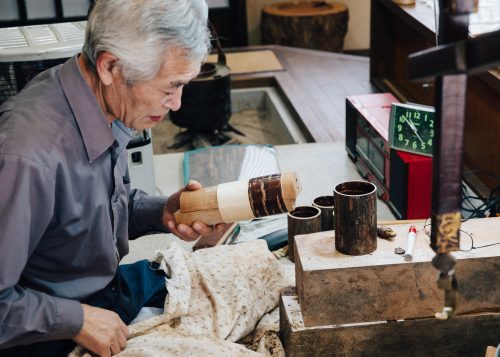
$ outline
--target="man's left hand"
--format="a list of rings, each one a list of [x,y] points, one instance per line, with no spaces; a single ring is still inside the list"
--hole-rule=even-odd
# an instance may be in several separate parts
[[[203,223],[198,221],[194,222],[192,226],[189,226],[185,224],[176,224],[174,213],[180,209],[180,194],[184,191],[193,191],[201,188],[202,186],[199,182],[191,180],[186,186],[174,194],[170,196],[165,205],[163,213],[163,223],[171,232],[183,240],[188,241],[193,241],[197,239],[201,236],[210,234],[215,230],[218,232],[222,232],[227,228],[227,224],[218,224],[214,227],[208,226]]]

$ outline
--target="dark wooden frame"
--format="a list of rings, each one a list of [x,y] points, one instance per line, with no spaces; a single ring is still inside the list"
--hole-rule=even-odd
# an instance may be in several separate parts
[[[229,0],[229,7],[225,8],[213,8],[209,10],[209,18],[217,30],[219,36],[223,47],[247,46],[248,42],[248,36],[246,12],[246,0]]]
[[[431,8],[420,6],[399,6],[390,0],[371,0],[371,26],[370,79],[380,90],[392,92],[399,100],[434,105],[434,81],[418,82],[410,82],[408,74],[408,56],[412,53],[432,47],[436,45],[434,14]],[[500,71],[487,71],[468,78],[464,146],[464,172],[471,170],[485,172],[500,176],[500,162],[495,154],[500,151],[498,139],[500,135],[500,108],[497,104],[500,100]],[[498,180],[490,176],[479,173],[470,173],[463,178],[480,196],[487,197],[492,189],[498,186]]]

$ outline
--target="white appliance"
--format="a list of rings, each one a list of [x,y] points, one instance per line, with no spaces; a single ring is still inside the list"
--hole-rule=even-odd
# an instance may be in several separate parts
[[[19,92],[26,83],[39,73],[58,64],[65,62],[68,58],[81,51],[84,41],[86,21],[39,25],[18,27],[0,28],[0,103]],[[129,157],[129,168],[131,183],[131,187],[140,188],[152,195],[156,193],[153,160],[153,155],[150,131],[138,131],[127,148]]]
[[[70,22],[55,24],[0,28],[0,103],[19,92],[25,84],[37,74],[51,67],[64,62],[68,58],[79,52],[83,45],[86,22]]]
[[[131,186],[133,188],[139,188],[152,195],[156,194],[156,190],[152,143],[151,129],[145,129],[147,130],[136,131],[133,138],[127,147],[128,155],[128,163]]]

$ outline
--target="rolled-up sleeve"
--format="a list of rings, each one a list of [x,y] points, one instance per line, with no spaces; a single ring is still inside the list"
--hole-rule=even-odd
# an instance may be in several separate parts
[[[0,259],[0,348],[7,348],[14,345],[34,343],[38,341],[71,338],[79,332],[83,323],[83,311],[79,301],[56,297],[39,291],[20,287],[19,282],[28,260],[50,222],[55,202],[55,194],[54,173],[44,165],[23,157],[2,153],[0,157],[0,250],[2,259]]]
[[[163,232],[168,233],[169,231],[164,225],[162,220],[163,208],[167,200],[167,197],[149,195],[142,190],[132,189],[129,194],[129,201],[128,205],[129,211],[129,239],[134,239],[148,233],[157,232]]]

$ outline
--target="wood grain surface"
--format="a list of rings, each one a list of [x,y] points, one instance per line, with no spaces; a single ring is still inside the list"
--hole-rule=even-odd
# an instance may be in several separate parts
[[[444,293],[436,287],[437,271],[430,263],[435,254],[430,247],[430,239],[424,231],[422,225],[418,225],[413,260],[405,263],[403,256],[394,253],[395,248],[406,246],[409,224],[391,225],[397,235],[393,241],[378,239],[378,249],[371,254],[363,256],[350,256],[339,253],[335,248],[334,232],[325,232],[295,237],[296,283],[305,325],[308,326],[431,317],[444,306]],[[492,246],[453,253],[457,259],[456,274],[458,280],[459,292],[457,313],[461,314],[500,310],[500,244]],[[499,243],[500,218],[468,220],[461,228],[474,237],[474,244],[478,247],[491,244]],[[463,238],[463,249],[470,248],[470,242]]]
[[[251,50],[269,49],[273,51],[285,70],[265,73],[239,74],[232,76],[232,88],[244,88],[250,86],[265,86],[269,85],[275,87],[283,97],[287,99],[287,103],[308,140],[318,142],[343,141],[345,134],[345,97],[354,94],[369,94],[377,91],[369,80],[369,59],[365,57],[299,48],[273,45],[269,46],[255,46],[233,50],[240,52]]]
[[[335,229],[335,247],[339,252],[350,255],[362,255],[372,253],[377,247],[377,223],[376,186],[371,183],[362,181],[349,181],[337,185],[334,190]]]
[[[344,37],[347,31],[348,11],[347,7],[343,4],[323,1],[296,1],[294,2],[282,2],[273,4],[263,9],[261,19],[261,25],[262,43],[267,44],[276,44],[338,52],[342,52]]]
[[[297,295],[289,288],[280,298],[280,336],[283,343],[288,357],[333,356],[382,356],[386,357],[433,356],[451,357],[462,356],[483,356],[488,345],[498,345],[498,326],[500,326],[500,312],[494,312],[457,316],[449,320],[440,320],[429,318],[394,321],[380,321],[371,323],[345,324],[306,327],[303,322],[303,317]]]

